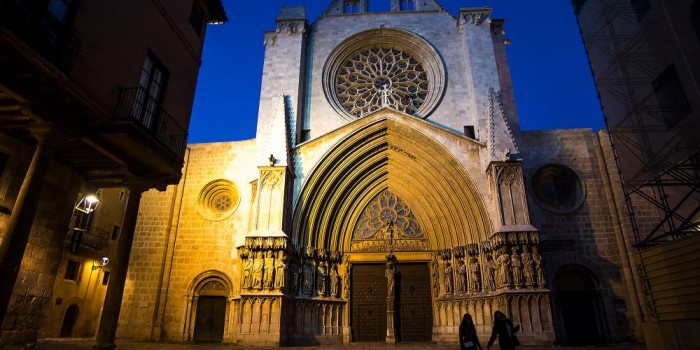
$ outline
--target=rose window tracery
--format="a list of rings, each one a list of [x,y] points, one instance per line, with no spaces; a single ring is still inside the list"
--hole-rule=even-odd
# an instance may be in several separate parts
[[[397,197],[386,189],[376,197],[373,201],[368,204],[359,220],[353,235],[355,239],[385,239],[388,237],[378,237],[377,234],[383,230],[391,222],[393,225],[394,233],[396,238],[413,239],[422,238],[423,234],[417,221],[410,208]]]
[[[362,50],[356,54],[352,55],[343,62],[338,70],[336,82],[336,92],[338,99],[342,106],[347,112],[356,117],[361,117],[379,109],[385,105],[408,114],[414,114],[424,103],[429,90],[429,83],[428,76],[422,64],[410,54],[397,48],[381,47],[373,47]]]

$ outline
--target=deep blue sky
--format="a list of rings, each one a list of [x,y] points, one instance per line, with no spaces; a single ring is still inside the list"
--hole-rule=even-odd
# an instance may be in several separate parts
[[[493,18],[505,18],[506,37],[513,42],[507,48],[522,129],[589,128],[596,130],[605,127],[570,0],[437,0],[454,17],[460,7],[488,6],[493,9]],[[219,26],[208,26],[203,57],[190,127],[189,143],[242,140],[254,138],[255,134],[264,51],[262,31],[275,28],[275,18],[281,5],[305,5],[309,22],[315,21],[332,0],[223,0],[230,22]],[[389,3],[389,0],[370,0],[370,4],[375,3]]]

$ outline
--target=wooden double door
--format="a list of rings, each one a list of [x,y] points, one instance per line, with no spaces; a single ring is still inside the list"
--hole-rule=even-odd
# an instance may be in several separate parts
[[[430,276],[428,263],[400,263],[396,265],[397,272],[395,286],[395,334],[398,342],[431,342],[432,330],[432,305],[430,287]],[[353,341],[360,342],[385,342],[387,331],[387,283],[384,264],[357,264],[352,266],[351,279],[351,310]]]

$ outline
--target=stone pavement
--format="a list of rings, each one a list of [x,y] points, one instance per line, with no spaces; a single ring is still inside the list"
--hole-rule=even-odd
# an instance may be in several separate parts
[[[117,349],[140,350],[226,350],[249,349],[272,349],[257,347],[247,347],[231,344],[189,343],[132,341],[128,340],[117,340]],[[290,347],[286,349],[299,350],[339,349],[348,350],[416,350],[420,349],[443,350],[453,350],[458,349],[458,345],[442,345],[422,343],[402,343],[395,345],[389,345],[377,343],[354,343],[347,345],[331,346],[327,345],[321,346],[301,346]],[[41,339],[34,350],[92,350],[93,340],[85,339]],[[643,344],[629,343],[622,344],[606,344],[597,346],[575,347],[518,347],[522,350],[552,350],[556,349],[567,350],[585,350],[608,349],[633,350],[645,350],[646,348]],[[495,346],[491,349],[497,350],[499,346]]]

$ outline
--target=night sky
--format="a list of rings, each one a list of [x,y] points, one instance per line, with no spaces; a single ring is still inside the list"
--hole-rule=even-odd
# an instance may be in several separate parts
[[[597,130],[605,126],[571,3],[566,0],[481,0],[437,0],[454,17],[460,7],[488,6],[493,9],[492,18],[505,18],[506,37],[512,41],[507,50],[522,129],[590,128]],[[230,21],[224,25],[208,26],[203,57],[190,127],[189,143],[243,140],[255,137],[264,51],[263,30],[275,29],[275,18],[281,5],[305,5],[309,22],[315,21],[332,0],[223,0]],[[382,7],[388,7],[389,0],[370,0],[370,7],[374,3]]]

